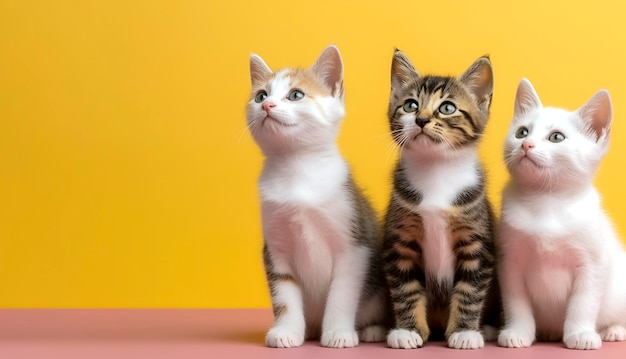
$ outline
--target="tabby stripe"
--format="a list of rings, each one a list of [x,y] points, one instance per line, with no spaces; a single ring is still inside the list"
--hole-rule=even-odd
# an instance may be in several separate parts
[[[267,278],[268,276],[269,281],[275,282],[280,281],[288,281],[295,282],[295,280],[293,276],[289,274],[285,274],[272,272],[273,273],[267,273]]]
[[[288,309],[287,305],[283,304],[276,304],[278,305],[273,305],[273,312],[274,318],[278,318],[286,313]]]
[[[457,109],[461,112],[471,125],[474,132],[475,133],[480,133],[478,126],[473,118],[468,112],[461,109]]]
[[[404,174],[404,170],[402,168],[398,168],[394,174],[394,184],[393,184],[395,192],[402,198],[416,205],[422,201],[422,194],[418,191],[412,189],[410,183],[406,178]]]
[[[476,200],[480,198],[483,193],[483,188],[482,184],[478,184],[478,185],[467,187],[460,192],[457,196],[453,202],[453,205],[458,206],[464,206],[476,201]]]

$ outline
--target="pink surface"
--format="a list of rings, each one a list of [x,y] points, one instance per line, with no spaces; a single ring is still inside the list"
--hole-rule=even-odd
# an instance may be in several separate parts
[[[316,341],[307,342],[302,348],[288,349],[273,349],[263,347],[264,334],[272,323],[271,311],[264,309],[228,310],[206,309],[165,309],[161,310],[145,309],[74,310],[66,309],[0,309],[0,359],[40,358],[137,359],[182,358],[186,359],[203,358],[325,358],[359,359],[376,358],[504,358],[508,359],[523,358],[626,358],[626,343],[604,343],[602,349],[595,351],[575,351],[566,349],[559,343],[539,343],[528,349],[501,349],[491,342],[482,350],[461,351],[446,348],[443,342],[430,342],[423,348],[415,350],[395,350],[386,348],[384,343],[364,344],[352,349],[329,349],[320,347]]]

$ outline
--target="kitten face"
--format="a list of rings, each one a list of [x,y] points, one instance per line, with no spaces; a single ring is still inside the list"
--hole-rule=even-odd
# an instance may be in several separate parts
[[[578,110],[571,112],[561,109],[543,107],[534,89],[528,80],[523,79],[518,87],[515,103],[515,114],[505,141],[504,160],[514,180],[526,186],[553,190],[558,187],[562,188],[579,184],[585,184],[592,180],[597,166],[608,148],[608,143],[612,112],[609,94],[605,91],[600,91]]]
[[[408,58],[400,51],[396,51],[393,58],[391,76],[392,88],[388,114],[390,122],[390,127],[394,140],[405,151],[424,156],[430,156],[438,154],[450,154],[465,148],[474,148],[483,132],[487,121],[493,86],[493,75],[489,60],[485,57],[478,59],[460,78],[432,76],[420,76]]]
[[[339,124],[345,113],[343,102],[343,69],[340,55],[336,47],[330,45],[320,56],[314,65],[307,69],[287,68],[273,73],[258,55],[252,55],[250,61],[252,88],[250,99],[247,105],[247,116],[248,126],[255,140],[265,152],[286,152],[309,145],[324,144],[334,141]]]

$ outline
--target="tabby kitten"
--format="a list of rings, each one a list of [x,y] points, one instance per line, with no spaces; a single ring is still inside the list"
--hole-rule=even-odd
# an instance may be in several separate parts
[[[498,318],[495,274],[494,215],[485,193],[485,175],[478,157],[477,148],[488,119],[493,86],[493,73],[488,57],[481,57],[460,77],[420,76],[405,54],[397,50],[393,57],[391,72],[391,95],[388,115],[393,139],[400,148],[400,157],[393,175],[393,190],[384,225],[384,255],[386,276],[391,296],[395,325],[386,339],[391,348],[420,348],[432,333],[446,338],[449,347],[460,349],[482,348],[485,340],[480,331],[487,309],[496,309],[489,319],[496,324]]]
[[[344,113],[343,65],[338,48],[329,45],[309,69],[287,68],[274,73],[259,56],[251,55],[250,62],[252,92],[247,107],[247,122],[252,135],[266,158],[258,183],[260,193],[264,242],[263,258],[273,307],[275,324],[266,335],[266,345],[272,347],[298,347],[307,338],[320,337],[321,346],[341,348],[357,346],[359,341],[356,329],[360,329],[362,341],[383,341],[387,330],[383,325],[386,318],[385,288],[379,256],[379,229],[374,211],[353,180],[347,165],[340,154],[335,142]]]
[[[501,215],[499,272],[506,324],[498,339],[499,345],[507,347],[529,347],[534,340],[562,340],[569,349],[596,349],[601,347],[602,341],[626,341],[626,288],[623,277],[626,272],[626,254],[610,220],[602,209],[600,196],[593,184],[598,165],[608,150],[612,116],[612,108],[609,93],[604,90],[599,91],[582,107],[572,112],[551,107],[544,108],[530,82],[523,78],[517,89],[514,114],[505,144],[504,159],[512,178],[504,189]]]

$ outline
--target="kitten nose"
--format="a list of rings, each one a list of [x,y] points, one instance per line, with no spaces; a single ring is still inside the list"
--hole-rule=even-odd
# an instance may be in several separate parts
[[[527,153],[533,148],[535,147],[534,143],[530,141],[523,141],[522,146],[524,152]]]
[[[269,113],[270,109],[276,107],[276,104],[270,101],[264,101],[262,105],[263,110],[267,113]]]
[[[419,117],[419,115],[416,119],[416,124],[421,128],[422,128],[429,122],[429,118],[425,117]]]

